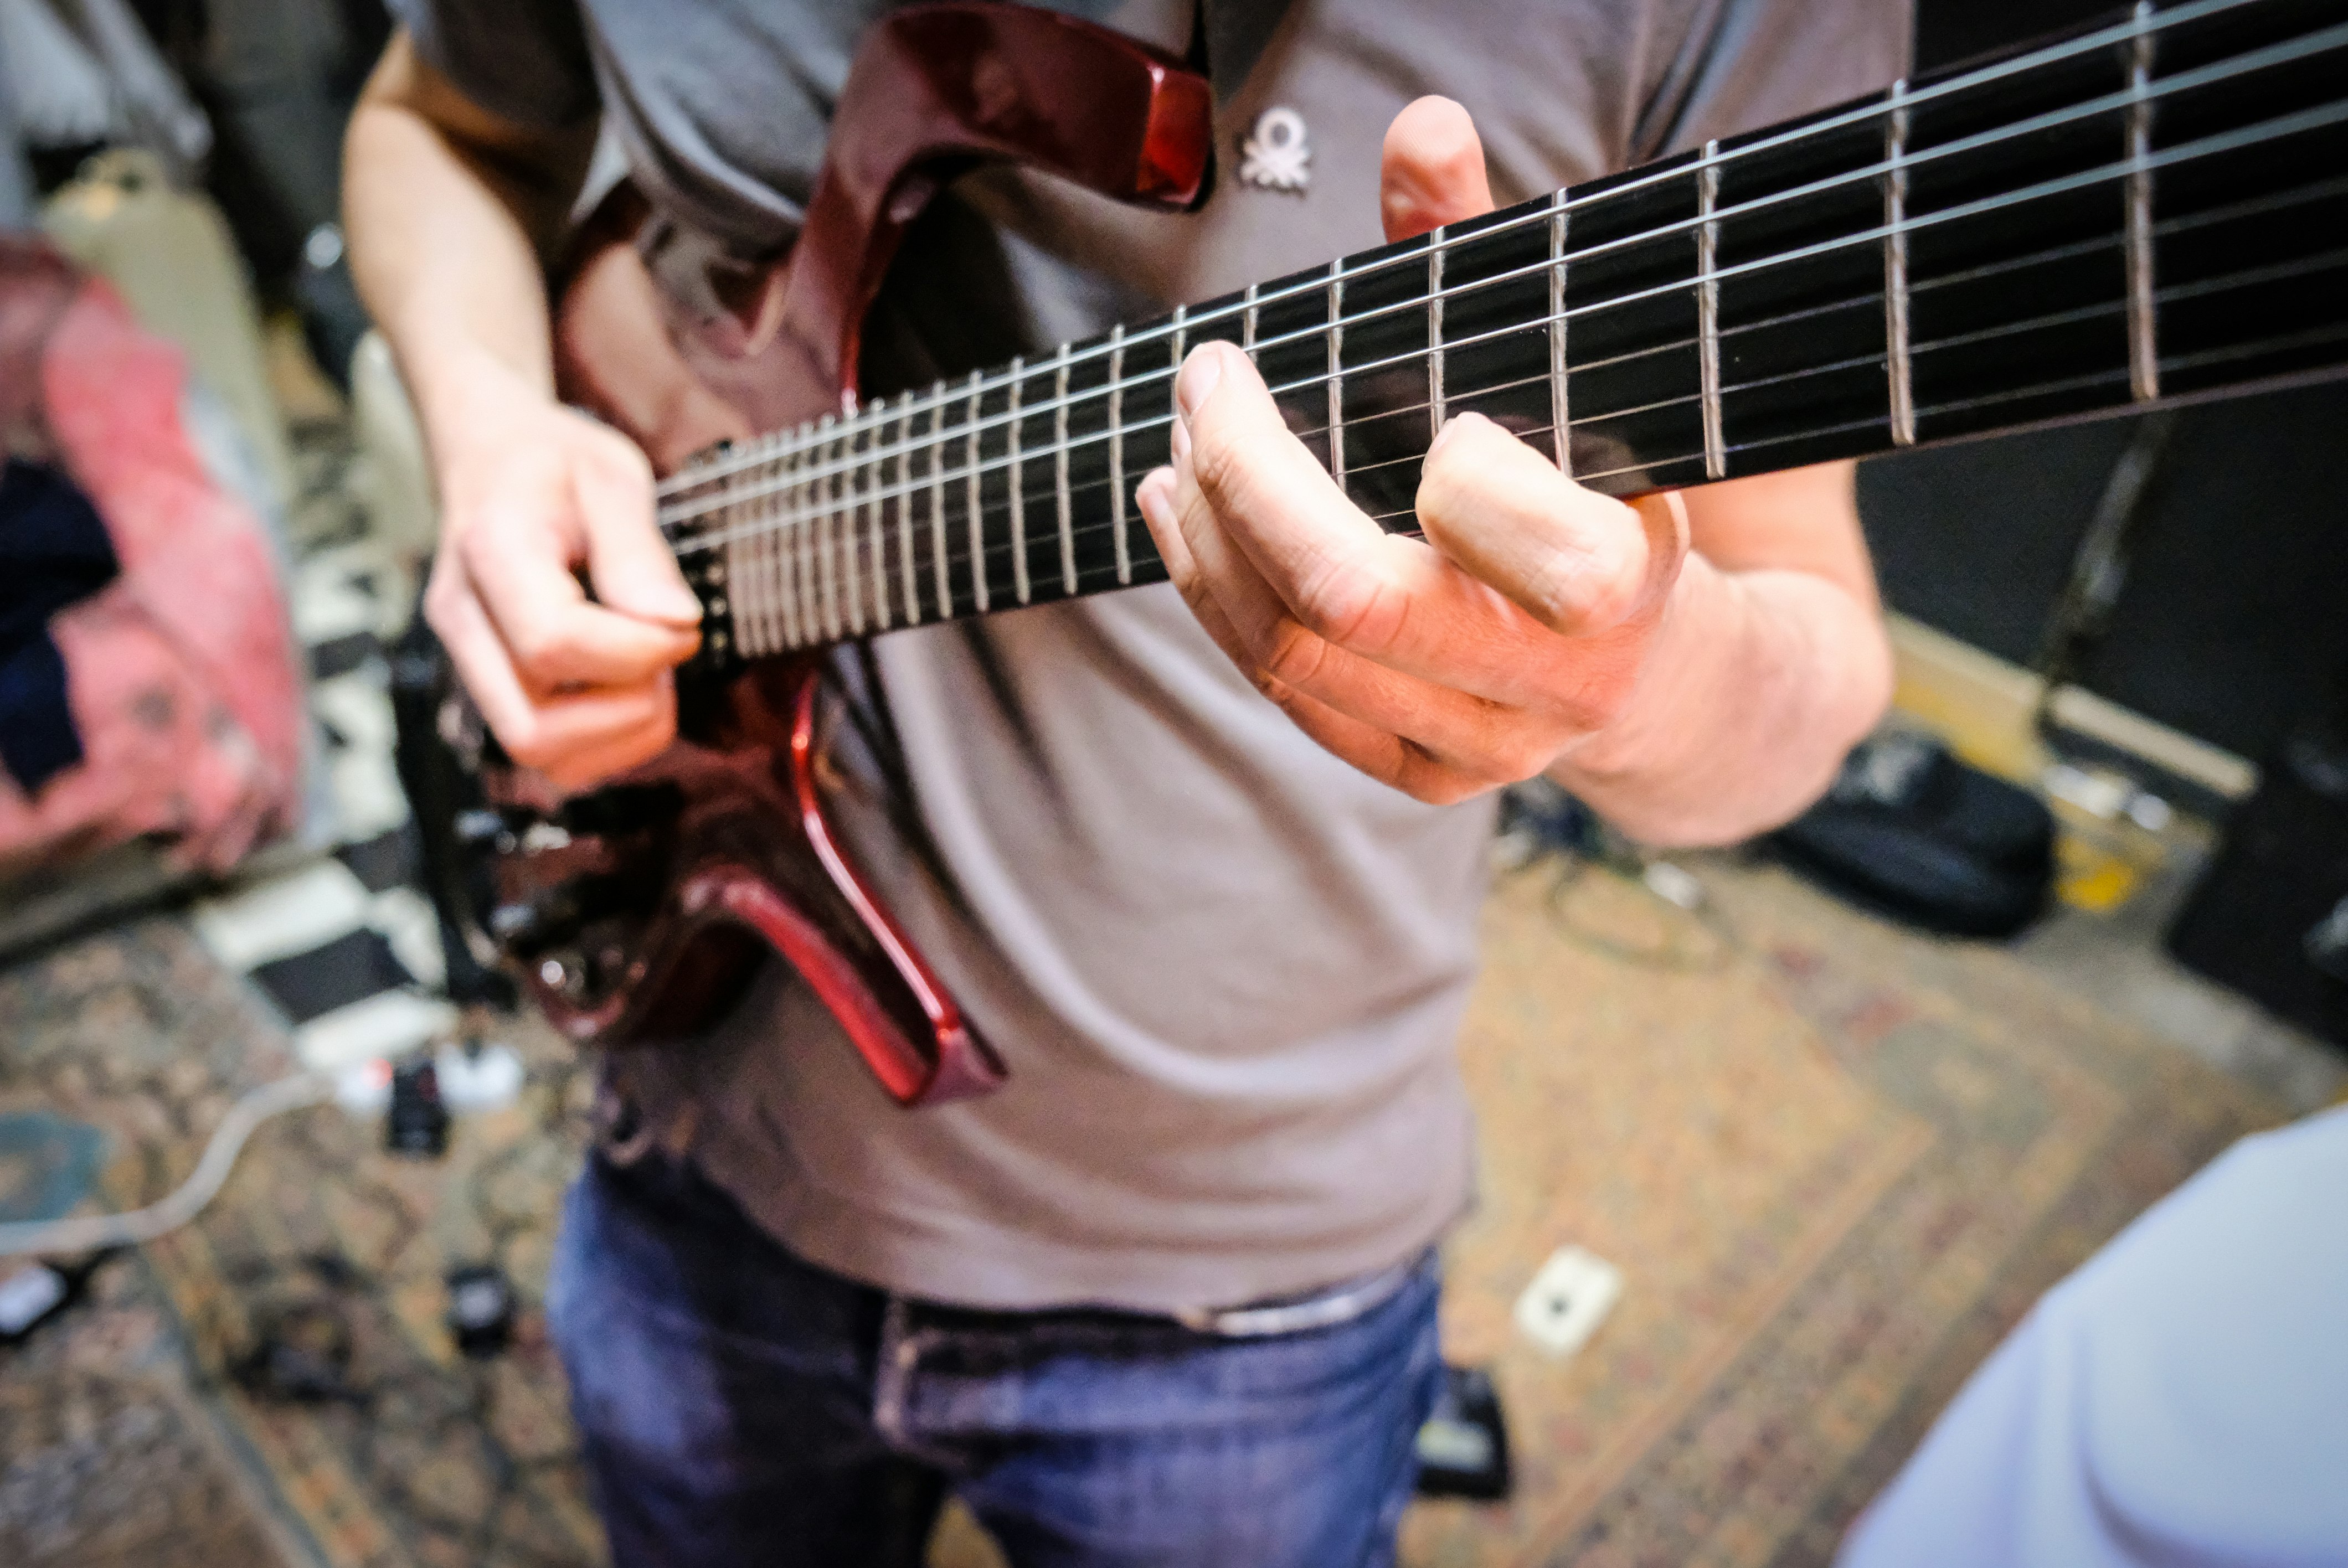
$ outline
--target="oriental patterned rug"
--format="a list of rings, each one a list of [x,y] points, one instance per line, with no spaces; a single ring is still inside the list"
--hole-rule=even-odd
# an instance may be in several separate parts
[[[2045,1286],[2231,1140],[2278,1114],[2231,1081],[2059,991],[2002,952],[1910,938],[1838,907],[1774,873],[1715,860],[1698,866],[1711,898],[1698,917],[1598,872],[1562,881],[1552,865],[1503,877],[1488,911],[1488,967],[1462,1049],[1484,1128],[1483,1205],[1452,1247],[1446,1329],[1452,1358],[1490,1365],[1506,1402],[1519,1482],[1507,1504],[1422,1503],[1406,1525],[1405,1562],[1437,1565],[1818,1563],[1968,1371]],[[536,1307],[557,1194],[582,1140],[583,1074],[556,1040],[520,1030],[530,1082],[511,1110],[461,1121],[446,1161],[411,1163],[383,1153],[375,1126],[328,1109],[296,1113],[261,1131],[220,1201],[187,1231],[94,1272],[88,1298],[0,1359],[0,1562],[31,1565],[305,1563],[354,1568],[594,1563],[598,1540]],[[152,1199],[185,1173],[229,1097],[289,1066],[283,1021],[170,920],[97,936],[0,975],[0,1118],[102,1132],[96,1199],[112,1208]],[[1545,1256],[1573,1243],[1622,1269],[1622,1299],[1577,1356],[1551,1360],[1512,1329],[1510,1306]],[[444,1320],[448,1269],[488,1261],[516,1282],[524,1306],[513,1348],[480,1362],[457,1355]],[[0,1149],[0,1209],[66,1166]],[[934,1560],[964,1568],[991,1555],[964,1522],[943,1531]]]

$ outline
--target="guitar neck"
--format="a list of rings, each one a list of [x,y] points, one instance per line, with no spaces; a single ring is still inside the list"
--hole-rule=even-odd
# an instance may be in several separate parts
[[[1620,497],[2340,374],[2348,364],[2348,29],[2336,0],[2191,0],[2139,5],[2120,19],[2024,53],[1892,87],[1879,96],[1111,331],[1107,335],[740,445],[677,474],[663,487],[662,522],[710,611],[706,645],[718,659],[750,658],[1164,579],[1133,493],[1143,474],[1169,460],[1172,372],[1200,343],[1229,341],[1253,358],[1291,429],[1363,509],[1389,531],[1412,531],[1423,456],[1447,417],[1474,411],[1510,428],[1588,487]]]

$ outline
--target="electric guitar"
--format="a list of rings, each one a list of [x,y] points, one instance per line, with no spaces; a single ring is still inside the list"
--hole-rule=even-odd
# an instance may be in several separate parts
[[[557,319],[565,392],[632,432],[664,467],[658,524],[705,607],[703,651],[679,675],[682,740],[658,760],[608,786],[560,802],[508,764],[461,699],[441,707],[438,780],[418,804],[438,898],[479,958],[508,962],[566,1033],[606,1047],[680,1035],[727,1005],[769,950],[804,976],[891,1094],[911,1105],[985,1091],[1004,1070],[850,863],[830,826],[819,778],[823,652],[841,641],[1164,580],[1133,490],[1169,454],[1171,376],[1190,347],[1220,339],[1251,355],[1291,426],[1360,507],[1389,530],[1409,530],[1423,454],[1449,414],[1473,409],[1511,428],[1585,485],[1618,497],[2334,376],[2348,369],[2348,18],[2337,0],[2156,0],[2071,36],[1295,274],[948,383],[861,398],[859,331],[906,226],[940,185],[981,162],[1013,159],[1124,200],[1182,209],[1200,200],[1210,167],[1210,92],[1181,62],[1081,20],[987,0],[950,0],[896,13],[874,26],[852,67],[801,238],[782,264],[733,280],[722,322],[663,319],[699,385],[771,434],[685,457],[677,391],[633,377],[627,344],[658,310],[632,245],[642,207],[612,206]]]

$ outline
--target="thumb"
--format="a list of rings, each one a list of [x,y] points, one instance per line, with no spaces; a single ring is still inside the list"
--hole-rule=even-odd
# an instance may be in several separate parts
[[[1388,241],[1412,238],[1434,228],[1491,211],[1493,207],[1480,140],[1467,110],[1453,99],[1425,96],[1406,106],[1392,123],[1384,140],[1381,172],[1381,215]]]
[[[572,472],[577,514],[585,538],[587,572],[598,602],[618,613],[689,631],[703,619],[700,600],[685,582],[675,555],[654,522],[654,498],[648,472],[639,461],[626,466],[580,463]]]

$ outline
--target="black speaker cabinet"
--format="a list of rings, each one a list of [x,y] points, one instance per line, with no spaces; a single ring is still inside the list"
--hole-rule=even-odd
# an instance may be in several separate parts
[[[2267,762],[2258,791],[2239,808],[2226,838],[2170,931],[2169,948],[2182,963],[2333,1043],[2348,1049],[2348,729],[2327,724],[2295,737]]]

